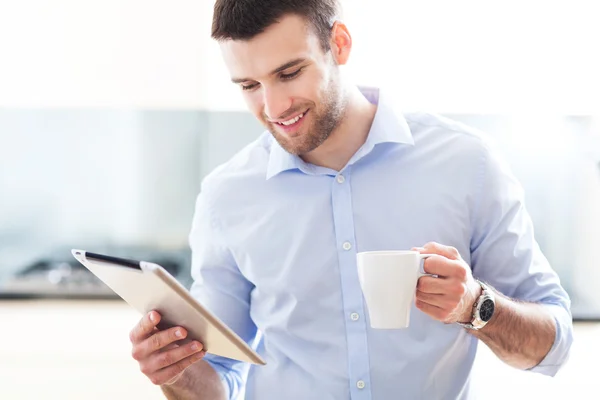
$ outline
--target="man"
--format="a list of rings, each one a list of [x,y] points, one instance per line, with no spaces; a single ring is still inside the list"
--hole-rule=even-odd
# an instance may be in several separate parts
[[[521,187],[482,135],[455,122],[428,114],[402,114],[393,108],[389,91],[356,87],[341,73],[353,47],[349,28],[337,18],[339,9],[336,0],[216,0],[212,36],[218,40],[233,82],[239,86],[251,111],[269,130],[205,179],[198,200],[190,241],[193,252],[193,294],[262,355],[268,365],[254,366],[203,353],[201,343],[175,345],[187,333],[180,327],[158,332],[159,313],[151,312],[132,331],[133,354],[143,372],[172,399],[232,399],[244,388],[247,399],[473,399],[469,379],[479,339],[484,342],[508,365],[553,376],[566,361],[573,338],[569,298],[535,242],[531,221],[525,209]],[[411,250],[437,254],[424,262],[425,271],[434,275],[420,278],[409,328],[397,330],[372,330],[357,277],[356,252],[372,250]]]

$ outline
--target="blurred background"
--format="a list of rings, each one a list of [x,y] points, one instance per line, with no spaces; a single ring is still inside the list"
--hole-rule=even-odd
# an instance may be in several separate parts
[[[129,357],[127,333],[140,316],[116,299],[111,291],[72,261],[71,247],[160,262],[186,286],[190,284],[187,239],[201,178],[263,132],[257,121],[247,111],[237,87],[231,84],[216,44],[210,40],[212,0],[140,1],[0,0],[0,319],[0,353],[0,398],[161,398],[160,392],[142,377]],[[553,380],[515,371],[496,361],[484,347],[477,374],[505,379],[486,399],[538,395],[564,397],[569,384],[585,385],[590,363],[600,358],[600,345],[589,339],[600,332],[600,271],[596,249],[600,246],[600,59],[597,55],[600,27],[594,1],[555,1],[451,2],[412,0],[400,2],[344,0],[345,20],[353,36],[354,48],[347,71],[358,83],[384,86],[395,91],[404,110],[436,112],[480,129],[495,138],[525,189],[526,205],[533,219],[539,243],[570,295],[581,344],[562,376]],[[32,379],[43,383],[43,396],[28,386]]]

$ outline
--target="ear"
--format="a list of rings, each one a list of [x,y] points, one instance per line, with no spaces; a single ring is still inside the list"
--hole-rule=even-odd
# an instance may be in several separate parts
[[[332,55],[333,55],[334,59],[338,65],[343,65],[347,63],[350,53],[352,45],[352,40],[351,36],[347,27],[344,23],[340,21],[336,21],[333,26],[332,31],[332,35],[330,43]]]

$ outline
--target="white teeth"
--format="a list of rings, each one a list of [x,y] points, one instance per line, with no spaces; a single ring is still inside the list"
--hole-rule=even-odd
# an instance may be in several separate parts
[[[302,118],[304,114],[303,113],[287,121],[281,122],[279,123],[286,126],[296,123],[299,119],[301,119]]]

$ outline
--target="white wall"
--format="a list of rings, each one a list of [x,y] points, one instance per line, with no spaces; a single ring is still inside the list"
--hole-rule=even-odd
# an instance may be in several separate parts
[[[600,101],[600,60],[596,55],[597,39],[600,35],[595,2],[587,0],[581,1],[504,0],[499,2],[484,2],[472,0],[442,1],[413,1],[391,2],[380,0],[345,0],[347,19],[353,28],[355,45],[353,70],[358,78],[376,83],[392,85],[401,94],[408,109],[427,109],[445,113],[517,113],[534,111],[553,112],[561,114],[593,114],[598,112]]]
[[[343,0],[345,21],[353,37],[353,51],[346,70],[358,83],[388,86],[399,95],[399,101],[406,110],[426,110],[443,113],[527,113],[535,111],[565,115],[591,115],[600,113],[600,58],[596,56],[597,42],[600,32],[593,1],[558,1],[554,2],[506,0],[494,3],[475,1],[431,1]],[[241,110],[245,107],[239,91],[231,84],[215,43],[209,42],[206,48],[209,60],[208,70],[211,78],[208,89],[213,97],[212,105],[220,109]]]
[[[207,63],[204,47],[210,36],[209,22],[212,5],[210,0],[173,0],[169,1],[149,0],[0,0],[0,107],[52,107],[162,108],[203,108],[208,106],[205,85]]]
[[[575,0],[550,2],[538,0],[509,0],[493,3],[470,0],[431,1],[344,0],[345,18],[354,37],[354,49],[348,70],[359,82],[389,85],[400,94],[406,109],[425,109],[445,113],[497,113],[529,111],[533,108],[565,114],[595,114],[600,103],[600,58],[595,56],[600,30],[593,1]],[[0,107],[98,107],[185,108],[215,110],[245,110],[239,89],[231,84],[216,45],[209,37],[213,0],[84,0],[1,0],[0,12]]]

